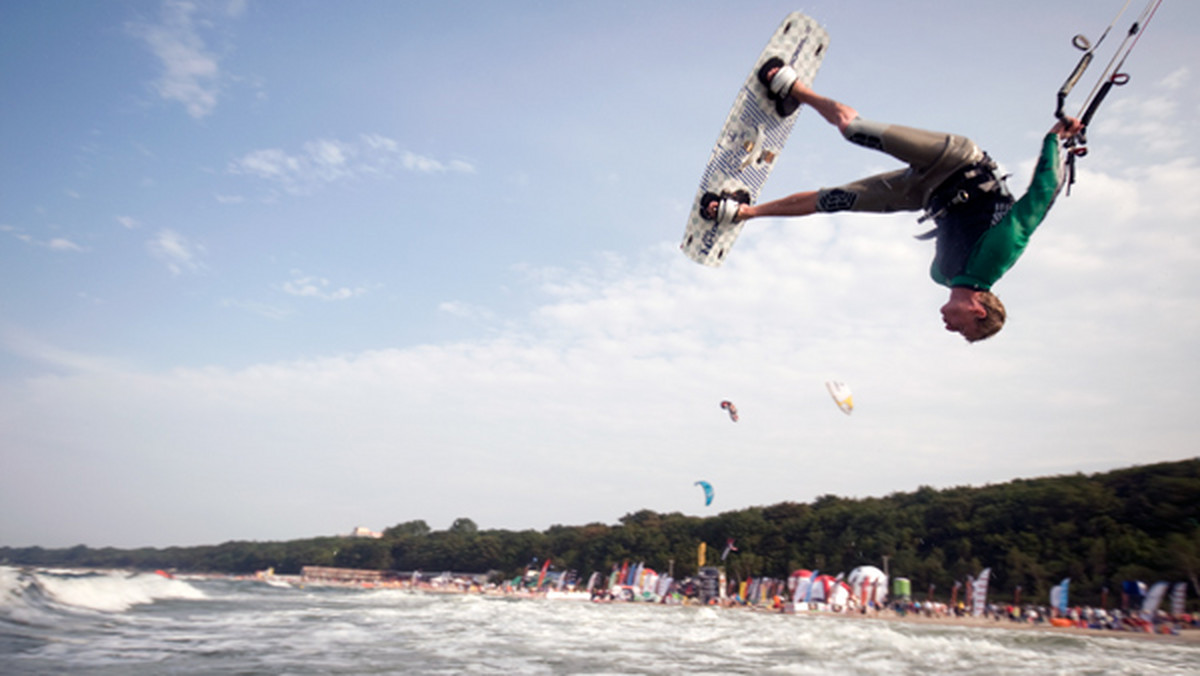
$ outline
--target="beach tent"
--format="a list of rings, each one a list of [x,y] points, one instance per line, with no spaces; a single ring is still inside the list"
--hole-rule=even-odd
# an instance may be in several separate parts
[[[846,579],[853,596],[865,605],[866,602],[874,601],[878,607],[887,601],[888,579],[882,570],[873,566],[859,566],[851,571]]]
[[[794,602],[804,602],[809,595],[811,586],[813,581],[813,571],[805,569],[798,569],[789,576],[787,587]]]
[[[843,608],[847,608],[853,595],[850,586],[843,580],[833,579],[830,583],[826,590],[826,602],[831,606]]]
[[[812,571],[805,569],[796,569],[789,577],[787,581],[787,590],[790,592],[794,592],[801,580],[802,580],[812,577]]]
[[[818,575],[813,582],[813,587],[811,595],[811,601],[823,603],[828,603],[830,592],[836,580],[832,575]]]
[[[793,572],[788,581],[787,586],[795,602],[801,602],[822,603],[836,606],[847,607],[852,594],[850,585],[834,576],[817,574],[806,569],[800,569]]]
[[[634,585],[645,591],[653,591],[657,586],[659,576],[656,571],[645,566],[640,572],[639,578]]]

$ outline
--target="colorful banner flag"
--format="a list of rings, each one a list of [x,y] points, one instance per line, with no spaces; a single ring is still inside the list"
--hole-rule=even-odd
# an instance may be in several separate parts
[[[1070,578],[1064,578],[1060,584],[1051,589],[1050,600],[1052,607],[1058,610],[1061,615],[1067,615],[1069,605],[1068,600],[1068,589]]]
[[[1185,613],[1185,606],[1187,583],[1183,582],[1179,582],[1173,586],[1171,596],[1171,614],[1177,618],[1181,616]]]
[[[734,539],[731,538],[727,540],[727,544],[721,556],[721,560],[724,562],[731,551],[738,551],[734,544]]]
[[[985,568],[980,574],[972,583],[971,587],[972,609],[972,615],[979,616],[983,614],[986,605],[987,589],[990,576],[990,568]]]
[[[1150,620],[1158,610],[1163,601],[1169,586],[1167,582],[1160,581],[1152,585],[1146,596],[1141,609],[1143,617]]]

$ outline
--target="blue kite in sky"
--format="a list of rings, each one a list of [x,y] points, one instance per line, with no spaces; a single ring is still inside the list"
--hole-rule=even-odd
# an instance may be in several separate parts
[[[701,480],[695,482],[695,485],[701,486],[703,488],[705,496],[705,506],[710,506],[714,496],[713,488],[710,483],[706,481]]]

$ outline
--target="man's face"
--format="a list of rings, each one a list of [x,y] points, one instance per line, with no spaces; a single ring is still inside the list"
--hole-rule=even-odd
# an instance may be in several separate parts
[[[986,315],[986,310],[974,298],[970,300],[951,300],[941,307],[941,314],[946,330],[959,333],[968,339],[977,339],[979,335],[978,319]]]

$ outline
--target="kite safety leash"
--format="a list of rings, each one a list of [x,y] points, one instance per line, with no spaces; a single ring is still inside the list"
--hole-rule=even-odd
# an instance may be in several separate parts
[[[1084,129],[1064,143],[1068,151],[1067,168],[1068,176],[1067,187],[1068,195],[1071,186],[1075,181],[1075,159],[1087,154],[1087,128],[1099,107],[1113,87],[1125,85],[1131,79],[1122,69],[1126,60],[1135,47],[1146,27],[1162,3],[1162,0],[1148,0],[1147,4],[1132,25],[1080,109],[1079,119]],[[1126,0],[1125,4],[1102,33],[1094,46],[1083,34],[1076,35],[1071,42],[1075,47],[1085,52],[1072,72],[1058,92],[1055,116],[1061,120],[1066,119],[1063,110],[1066,99],[1093,59],[1096,50],[1130,4],[1131,0]]]

